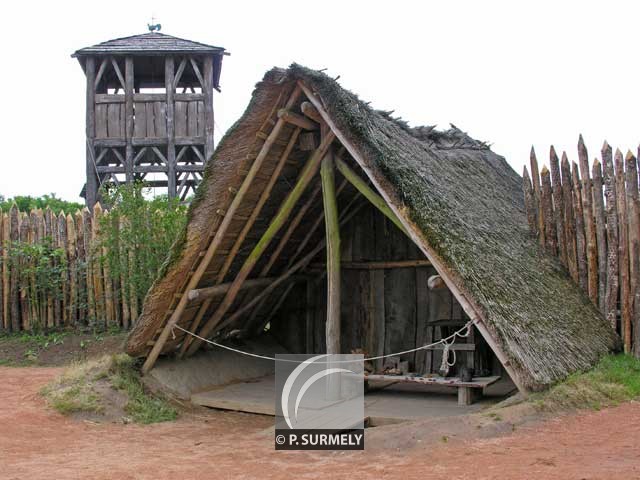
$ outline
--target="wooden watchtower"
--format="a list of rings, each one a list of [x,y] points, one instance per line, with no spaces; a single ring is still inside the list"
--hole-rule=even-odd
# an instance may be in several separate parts
[[[100,185],[106,182],[117,183],[143,181],[151,187],[166,188],[169,197],[183,200],[198,186],[206,162],[214,150],[213,134],[214,128],[213,89],[220,91],[219,81],[223,56],[229,54],[222,48],[182,39],[156,32],[148,33],[112,40],[78,50],[71,56],[78,59],[86,75],[86,183],[82,193],[90,209],[97,202]]]

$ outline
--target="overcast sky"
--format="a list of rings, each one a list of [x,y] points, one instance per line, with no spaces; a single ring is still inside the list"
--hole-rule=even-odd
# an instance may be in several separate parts
[[[109,2],[3,2],[0,35],[3,66],[0,81],[3,142],[0,178],[0,194],[11,196],[54,192],[65,199],[76,200],[85,179],[84,121],[84,74],[70,54],[76,49],[114,38],[143,33],[153,13],[165,33],[227,48],[232,54],[224,59],[221,78],[222,94],[215,94],[216,140],[244,111],[255,83],[273,66],[287,66],[294,61],[313,68],[323,68],[378,109],[393,110],[413,125],[436,124],[442,129],[453,123],[474,137],[492,143],[494,151],[505,156],[519,174],[533,144],[545,160],[551,143],[575,159],[578,134],[583,133],[592,159],[605,139],[622,149],[636,149],[640,140],[639,4],[635,2],[595,2],[433,1],[266,1],[258,2],[217,0],[204,2],[130,1],[113,0]]]

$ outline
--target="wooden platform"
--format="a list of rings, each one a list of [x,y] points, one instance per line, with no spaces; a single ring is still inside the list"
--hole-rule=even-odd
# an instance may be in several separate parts
[[[427,376],[429,377],[405,375],[382,375],[370,374],[365,377],[367,381],[399,382],[438,385],[450,387],[454,387],[458,389],[458,405],[468,405],[472,404],[482,391],[486,387],[498,381],[501,376],[475,377],[469,382],[462,382],[459,378],[455,377]]]

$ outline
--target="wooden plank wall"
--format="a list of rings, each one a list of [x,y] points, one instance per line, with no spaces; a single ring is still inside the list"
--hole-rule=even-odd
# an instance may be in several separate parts
[[[20,213],[15,205],[7,213],[0,213],[0,331],[10,332],[42,330],[65,327],[85,326],[101,328],[114,327],[131,327],[130,312],[137,312],[140,298],[120,292],[121,281],[110,274],[105,258],[107,253],[100,238],[99,218],[105,214],[99,203],[94,206],[93,216],[87,208],[74,214],[54,213],[49,209]],[[57,250],[57,255],[48,256],[49,268],[37,270],[34,264],[40,257],[32,252],[49,247]],[[39,276],[57,277],[55,281],[49,281]]]
[[[435,341],[455,331],[460,326],[433,327],[428,324],[437,321],[467,319],[461,307],[448,289],[428,290],[427,279],[438,272],[431,266],[420,267],[379,269],[342,269],[341,286],[341,352],[348,353],[355,350],[363,350],[369,356],[379,356],[406,350]],[[303,283],[295,286],[281,310],[271,322],[270,331],[283,346],[293,353],[325,353],[326,287],[326,276],[318,275]],[[410,239],[373,207],[367,206],[341,232],[342,262],[375,262],[395,260],[425,260],[424,256]],[[442,358],[440,352],[422,350],[402,356],[401,360],[409,361],[410,370],[421,373],[437,373]],[[490,368],[492,362],[490,351],[482,346],[483,340],[476,335],[477,349],[473,359],[476,368]],[[374,365],[377,371],[384,367],[381,359]],[[457,352],[462,363],[469,353]]]
[[[538,161],[533,148],[530,157],[532,178],[525,166],[523,177],[526,213],[531,232],[547,252],[558,257],[567,272],[624,340],[625,351],[640,357],[640,208],[638,196],[638,159],[630,150],[625,155],[605,142],[598,157],[589,164],[588,153],[581,135],[577,152],[578,162],[569,160],[569,156],[564,151],[560,163],[553,146],[550,150],[549,167],[544,166],[538,175]]]
[[[166,138],[167,132],[166,101],[135,101],[134,106],[134,138]],[[174,114],[175,132],[176,137],[203,137],[205,133],[205,106],[203,101],[193,100],[191,101],[176,101]],[[112,102],[114,103],[97,103],[95,107],[96,138],[100,139],[113,138],[124,138],[125,123],[125,103]]]

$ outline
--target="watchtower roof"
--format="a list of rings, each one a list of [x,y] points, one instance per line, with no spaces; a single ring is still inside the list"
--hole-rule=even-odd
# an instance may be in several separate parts
[[[169,53],[196,54],[221,54],[228,55],[224,48],[205,44],[172,36],[157,32],[150,32],[142,34],[109,40],[98,44],[80,49],[72,54],[73,58],[89,55],[109,55],[120,54],[143,55],[159,55]]]

